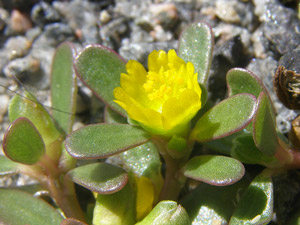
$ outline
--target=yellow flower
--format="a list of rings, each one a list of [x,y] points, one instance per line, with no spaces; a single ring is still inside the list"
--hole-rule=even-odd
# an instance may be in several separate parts
[[[194,67],[191,62],[185,63],[183,59],[179,58],[174,49],[167,52],[161,50],[150,53],[148,57],[148,63],[149,71],[147,72],[141,64],[133,59],[129,61],[126,66],[127,73],[121,73],[120,87],[114,89],[115,102],[127,111],[128,115],[132,120],[136,121],[146,130],[153,134],[168,136],[184,133],[190,121],[195,115],[201,107],[201,90],[197,80],[197,73],[194,72]]]

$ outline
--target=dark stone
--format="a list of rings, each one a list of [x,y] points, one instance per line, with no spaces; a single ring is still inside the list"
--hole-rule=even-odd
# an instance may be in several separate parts
[[[43,34],[47,40],[49,46],[50,45],[55,47],[59,44],[65,41],[72,41],[74,38],[74,33],[72,29],[67,25],[62,23],[53,23],[45,26],[45,30]]]
[[[293,10],[280,5],[281,4],[268,3],[266,6],[266,14],[265,16],[266,20],[263,26],[264,32],[266,37],[270,43],[270,47],[276,54],[282,55],[295,49],[300,42],[300,24],[297,13]]]
[[[237,67],[243,67],[248,64],[249,60],[248,56],[245,53],[244,48],[239,35],[221,44],[216,44],[211,67],[209,82],[209,89],[211,96],[211,100],[216,101],[224,98],[226,94],[227,89],[226,82],[226,75],[228,71],[232,68]]]

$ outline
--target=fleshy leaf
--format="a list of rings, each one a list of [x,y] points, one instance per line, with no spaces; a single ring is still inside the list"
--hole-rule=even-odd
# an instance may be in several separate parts
[[[103,194],[108,194],[116,192],[123,188],[126,184],[128,180],[128,177],[125,171],[121,168],[110,164],[104,163],[95,163],[89,164],[84,166],[78,167],[68,172],[68,174],[74,182],[85,187],[91,191]]]
[[[129,182],[123,189],[115,193],[108,195],[104,195],[98,194],[96,200],[96,204],[94,209],[93,222],[94,225],[130,225],[134,224],[135,220],[135,192]]]
[[[131,149],[119,155],[121,158],[127,171],[133,172],[137,177],[144,176],[148,178],[152,181],[155,189],[155,199],[157,199],[162,187],[163,183],[163,179],[161,173],[161,168],[162,162],[161,164],[160,156],[156,147],[151,141],[137,147]]]
[[[176,202],[172,201],[160,201],[153,209],[143,220],[136,224],[137,225],[188,225],[190,224],[190,220],[188,215],[185,209],[180,205]]]
[[[33,197],[33,196],[25,192],[20,191],[16,190],[0,189],[0,224],[7,224],[22,225],[26,224],[35,225],[47,224],[52,225],[59,225],[63,219],[57,211],[41,199]]]
[[[197,188],[184,197],[184,198],[181,202],[187,211],[190,217],[192,224],[197,224],[201,225],[210,224],[214,222],[217,224],[228,224],[229,221],[235,207],[236,203],[248,184],[247,179],[243,179],[238,182],[232,185],[226,186],[214,186],[204,183],[200,183]]]
[[[64,42],[57,48],[53,59],[51,75],[51,105],[54,110],[52,110],[52,115],[59,125],[64,131],[65,133],[69,133],[71,131],[73,123],[76,108],[77,86],[77,81],[75,73],[73,69],[73,59],[75,55],[75,49],[71,43]]]
[[[31,121],[38,130],[41,135],[42,136],[46,146],[59,138],[60,134],[56,128],[49,114],[45,109],[31,93],[24,91],[24,97],[17,95],[14,96],[9,105],[9,118],[11,122],[21,117],[25,117]]]
[[[200,142],[203,142],[221,138],[227,136],[231,134],[239,131],[245,127],[250,123],[254,113],[255,109],[255,96],[248,94],[239,94],[224,100],[216,105],[205,113],[198,121],[191,134],[191,138],[196,140]]]
[[[127,123],[127,119],[126,118],[122,116],[118,113],[114,111],[110,108],[106,106],[105,108],[104,115],[104,119],[105,123]]]
[[[260,92],[265,91],[265,89],[262,83],[254,74],[249,71],[245,69],[239,68],[236,68],[229,70],[226,76],[227,84],[228,86],[229,96],[231,96],[242,93],[248,93],[254,95],[257,99],[260,93]]]
[[[148,133],[138,127],[125,124],[97,124],[93,125],[89,125],[75,131],[68,136],[65,142],[67,151],[74,157],[77,158],[89,159],[90,158],[104,158],[121,152],[140,145],[148,141],[150,137]]]
[[[232,184],[238,181],[244,176],[245,170],[243,164],[237,160],[229,157],[224,156],[210,155],[205,155],[201,156],[197,156],[193,158],[187,163],[183,169],[184,175],[190,178],[204,182],[213,185],[220,186],[224,186]]]
[[[259,150],[260,150],[265,154],[269,156],[273,156],[280,147],[278,140],[278,137],[276,131],[276,124],[275,115],[272,107],[268,97],[264,92],[261,92],[258,99],[258,104],[256,112],[254,116],[253,123],[253,138],[256,145]]]
[[[253,164],[258,164],[263,165],[269,167],[278,167],[279,163],[275,157],[271,157],[264,154],[257,148],[253,140],[252,134],[244,134],[234,138],[232,147],[231,152],[232,157],[233,157],[239,160],[244,163]]]
[[[182,33],[179,40],[179,46],[178,51],[179,57],[183,59],[187,62],[192,62],[195,68],[195,70],[198,74],[198,81],[205,86],[208,79],[209,70],[211,65],[212,56],[213,48],[213,36],[212,31],[209,25],[205,23],[201,22],[197,22],[192,24],[185,29]]]
[[[0,155],[0,176],[3,176],[17,173],[19,169],[18,166],[18,164],[12,161],[3,155]]]
[[[3,142],[3,149],[6,156],[12,160],[23,164],[27,164],[31,165],[37,163],[44,154],[45,152],[45,145],[42,138],[40,134],[36,128],[31,121],[24,117],[20,117],[20,118],[16,120],[10,125],[5,134]]]
[[[95,95],[107,103],[111,107],[122,115],[126,115],[126,112],[118,105],[114,101],[113,91],[116,87],[120,86],[120,75],[122,72],[126,72],[125,61],[116,53],[112,50],[103,46],[97,45],[89,45],[80,52],[76,58],[74,66],[77,76],[92,90]]]
[[[270,176],[262,173],[255,178],[251,183],[242,196],[240,200],[237,205],[229,224],[232,225],[241,224],[239,225],[258,224],[267,224],[271,221],[273,212],[273,186],[272,181]]]

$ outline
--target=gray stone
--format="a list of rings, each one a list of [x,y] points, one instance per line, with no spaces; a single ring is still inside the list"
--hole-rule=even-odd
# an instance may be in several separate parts
[[[56,10],[49,4],[43,1],[42,1],[37,4],[35,4],[31,11],[31,18],[34,23],[41,27],[42,27],[46,24],[57,22],[61,21],[60,20],[60,16]]]
[[[8,57],[9,59],[13,59],[18,57],[22,57],[27,54],[31,46],[31,41],[29,41],[26,37],[22,36],[15,36],[17,37],[12,37],[7,40],[5,44],[5,50],[7,51]]]

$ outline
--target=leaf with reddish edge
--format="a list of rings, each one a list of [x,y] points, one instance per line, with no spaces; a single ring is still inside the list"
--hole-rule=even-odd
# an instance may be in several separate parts
[[[64,131],[66,133],[71,132],[76,109],[77,85],[77,80],[73,66],[73,59],[76,53],[74,46],[71,43],[65,42],[60,44],[56,50],[55,54],[53,58],[52,66],[51,71],[51,106],[56,110],[52,110],[52,115],[55,120]]]
[[[204,182],[212,185],[219,186],[224,186],[232,184],[238,181],[244,176],[245,170],[243,164],[239,161],[230,157],[214,155],[204,155],[202,156],[197,156],[193,158],[187,163],[183,169],[184,175],[190,178]]]
[[[44,224],[59,225],[63,219],[61,215],[52,207],[47,203],[41,199],[33,196],[25,192],[17,190],[4,189],[0,189],[0,224],[7,224],[22,225],[26,224],[35,225],[40,225]]]
[[[95,163],[89,164],[84,166],[78,167],[68,172],[68,174],[74,182],[82,186],[83,186],[92,191],[101,194],[110,194],[116,192],[120,190],[127,184],[128,178],[126,171],[119,167],[110,164],[104,163]]]
[[[212,31],[210,26],[203,22],[196,22],[187,27],[181,34],[179,41],[178,53],[181,58],[185,60],[185,62],[192,62],[195,68],[195,72],[198,73],[198,81],[205,86],[207,82],[212,59],[213,47],[214,44],[213,41],[214,40]]]
[[[255,103],[256,100],[254,96],[250,94],[238,94],[224,100],[219,103],[205,113],[198,121],[196,125],[193,129],[191,134],[191,138],[195,140],[200,142],[204,142],[221,138],[228,136],[243,129],[245,127],[251,122],[255,109],[256,104]]]
[[[237,204],[236,208],[230,220],[229,225],[233,225],[240,224],[238,225],[259,224],[268,224],[272,220],[273,214],[273,187],[272,180],[270,175],[265,169],[262,173],[255,177],[246,190],[242,195],[240,200]]]
[[[246,93],[254,95],[257,99],[261,91],[267,92],[264,86],[258,77],[250,71],[242,68],[235,68],[228,71],[226,77],[229,96],[231,96],[242,93]]]
[[[11,175],[17,173],[18,173],[19,169],[19,167],[18,169],[19,164],[12,161],[3,155],[0,155],[0,176]]]
[[[66,139],[65,143],[66,149],[69,153],[71,155],[76,158],[87,159],[91,159],[104,158],[121,152],[132,148],[140,145],[150,140],[150,136],[147,132],[136,126],[132,126],[128,124],[104,124],[99,124],[89,125],[75,131],[70,134]]]
[[[45,153],[45,145],[43,140],[40,134],[37,129],[30,120],[24,117],[20,117],[11,123],[6,132],[4,136],[3,143],[3,149],[6,156],[13,161],[24,164],[32,165],[38,162]]]
[[[114,101],[113,91],[116,87],[120,86],[120,73],[126,72],[125,61],[122,57],[112,50],[106,47],[99,45],[89,45],[82,50],[77,56],[74,63],[74,67],[77,75],[82,82],[88,87],[92,90],[95,95],[106,103],[113,109],[124,116],[128,114],[118,105]]]
[[[276,152],[279,147],[280,149],[280,143],[279,145],[278,137],[276,131],[276,125],[275,114],[272,107],[268,97],[264,92],[261,92],[258,98],[257,103],[257,108],[253,121],[253,138],[257,148],[265,154],[269,156],[273,156]]]

